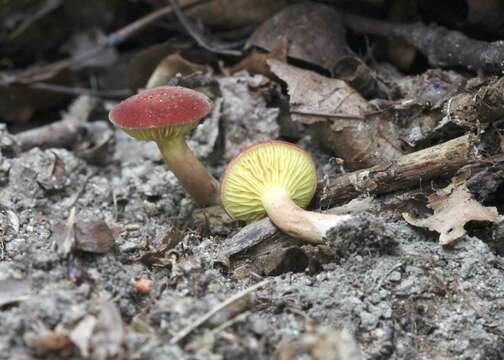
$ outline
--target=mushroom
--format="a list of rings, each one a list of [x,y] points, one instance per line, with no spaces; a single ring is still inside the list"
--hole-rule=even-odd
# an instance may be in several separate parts
[[[265,141],[253,145],[245,149],[232,160],[227,167],[221,182],[221,202],[226,211],[232,218],[249,222],[257,221],[267,215],[275,225],[290,236],[312,242],[322,242],[331,228],[340,223],[350,219],[351,215],[341,215],[325,214],[304,210],[309,204],[316,190],[317,178],[314,161],[308,153],[296,145],[281,141]]]
[[[116,105],[109,114],[110,121],[135,139],[156,142],[167,166],[174,174],[185,189],[196,202],[201,205],[219,204],[218,183],[209,173],[188,147],[185,141],[185,135],[195,128],[201,119],[211,111],[211,102],[206,96],[196,91],[181,87],[159,87],[146,90],[123,101]]]

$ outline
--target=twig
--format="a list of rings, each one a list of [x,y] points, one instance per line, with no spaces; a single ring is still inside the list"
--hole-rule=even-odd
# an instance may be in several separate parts
[[[113,98],[111,99],[120,98],[124,98],[132,95],[131,90],[127,89],[114,90],[108,91],[103,91],[85,88],[79,87],[71,87],[53,84],[42,82],[28,84],[31,88],[60,93],[66,94],[77,95],[87,95],[104,98]]]
[[[76,219],[76,208],[72,207],[69,211],[69,215],[66,222],[63,232],[62,236],[56,237],[53,241],[52,247],[56,250],[57,254],[62,258],[66,258],[70,253],[74,246],[75,240],[75,232],[74,227]]]
[[[88,50],[82,53],[77,56],[71,57],[40,67],[35,66],[21,71],[0,72],[0,83],[7,85],[13,83],[31,83],[40,80],[45,80],[48,74],[54,74],[72,66],[82,61],[95,56],[110,46],[114,46],[118,45],[147,26],[174,12],[171,6],[166,6],[155,11],[110,34],[99,44],[95,47]],[[190,7],[205,1],[194,2],[186,7]]]
[[[77,202],[84,193],[85,190],[91,178],[96,174],[96,170],[92,170],[84,179],[80,189],[79,190],[74,196],[68,207],[70,209],[74,209],[75,206]]]
[[[229,306],[238,300],[246,296],[256,290],[263,287],[268,284],[271,280],[264,280],[236,294],[227,300],[223,302],[188,326],[181,331],[174,337],[171,339],[170,344],[176,344],[187,336],[196,329],[202,325],[218,312],[225,308]]]
[[[240,44],[213,44],[194,28],[190,21],[184,14],[180,8],[177,0],[169,0],[175,14],[177,18],[180,23],[191,37],[195,40],[198,45],[207,50],[214,53],[225,55],[238,56],[242,55],[241,51],[235,50],[229,50],[229,48],[236,46]]]
[[[227,328],[237,323],[245,320],[251,313],[250,311],[246,311],[242,313],[237,315],[229,320],[223,323],[211,331],[213,335],[217,334]]]
[[[8,35],[7,40],[9,41],[13,41],[40,19],[49,14],[59,7],[62,3],[62,0],[47,0],[42,6],[41,8],[36,11],[32,15],[28,17],[13,31]]]
[[[475,146],[477,139],[471,135],[465,135],[442,144],[431,147],[403,156],[386,166],[379,165],[369,168],[345,174],[330,181],[320,196],[320,205],[325,208],[341,202],[349,200],[363,194],[373,193],[378,194],[407,189],[421,182],[442,176],[451,176],[463,166],[468,164],[475,159]]]
[[[44,126],[24,131],[14,135],[14,138],[20,146],[22,151],[25,151],[35,147],[47,148],[54,147],[67,147],[75,143],[79,137],[85,133],[87,124],[74,118],[63,118],[65,119]]]
[[[398,38],[413,46],[426,56],[431,65],[443,67],[462,66],[472,70],[482,70],[488,73],[501,74],[504,69],[504,41],[486,42],[469,38],[459,31],[451,31],[443,27],[432,25],[427,26],[421,23],[404,24],[387,22],[346,13],[341,16],[343,23],[355,32],[379,35]]]
[[[365,117],[360,115],[355,114],[337,113],[328,113],[309,111],[291,109],[290,112],[293,113],[297,114],[313,116],[331,118],[345,119],[352,120],[365,120]]]

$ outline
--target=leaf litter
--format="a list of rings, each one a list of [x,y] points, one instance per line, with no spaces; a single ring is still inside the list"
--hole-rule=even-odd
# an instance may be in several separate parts
[[[467,2],[468,14],[442,11],[442,3],[427,10],[415,1],[388,6],[382,1],[292,3],[287,1],[170,1],[107,2],[96,0],[83,3],[51,1],[40,3],[6,1],[0,8],[0,93],[0,172],[0,356],[12,359],[87,358],[198,359],[259,358],[356,359],[447,358],[502,358],[504,317],[499,299],[504,298],[502,140],[502,67],[501,24],[493,15],[503,11],[497,2]],[[144,88],[161,85],[189,86],[210,96],[215,110],[190,136],[189,145],[218,179],[230,159],[245,147],[262,140],[279,139],[294,142],[312,153],[319,173],[319,188],[311,209],[353,215],[351,221],[330,230],[326,244],[310,245],[282,234],[267,219],[246,226],[230,219],[220,206],[200,209],[183,192],[172,173],[166,170],[154,145],[136,142],[109,125],[106,114],[117,101]],[[462,175],[464,181],[449,185],[450,178]]]

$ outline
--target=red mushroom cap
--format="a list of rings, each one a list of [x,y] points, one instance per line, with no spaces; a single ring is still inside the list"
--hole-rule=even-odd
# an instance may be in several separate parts
[[[180,87],[158,87],[152,89],[146,90],[123,101],[116,105],[109,114],[109,118],[112,123],[117,126],[124,129],[136,129],[159,128],[163,127],[189,124],[197,122],[211,111],[211,102],[205,95],[191,89]]]

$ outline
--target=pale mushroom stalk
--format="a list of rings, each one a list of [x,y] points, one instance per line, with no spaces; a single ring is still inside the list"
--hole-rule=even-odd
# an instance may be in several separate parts
[[[209,174],[207,169],[202,164],[187,145],[183,137],[179,137],[167,142],[159,142],[157,143],[166,165],[173,173],[184,188],[197,203],[206,205],[209,204],[218,204],[220,200],[218,194],[219,182]]]
[[[310,202],[316,190],[317,179],[315,166],[311,156],[302,149],[292,144],[280,141],[266,141],[254,145],[244,150],[229,163],[221,183],[221,198],[223,206],[230,216],[236,219],[252,222],[268,216],[273,223],[284,232],[293,237],[316,243],[323,242],[330,229],[352,218],[350,215],[341,215],[325,214],[304,210]]]
[[[351,215],[344,215],[324,214],[305,210],[294,203],[288,193],[282,188],[272,188],[267,191],[264,196],[262,202],[269,218],[277,227],[290,236],[312,242],[318,243],[322,242],[330,229],[339,224],[350,219]]]
[[[115,106],[109,114],[110,121],[122,129],[129,135],[138,140],[156,142],[161,152],[167,166],[171,170],[188,193],[201,206],[219,203],[218,182],[213,178],[188,147],[185,141],[185,137],[211,110],[211,102],[205,95],[194,90],[180,87],[159,87],[144,91],[125,100]]]

